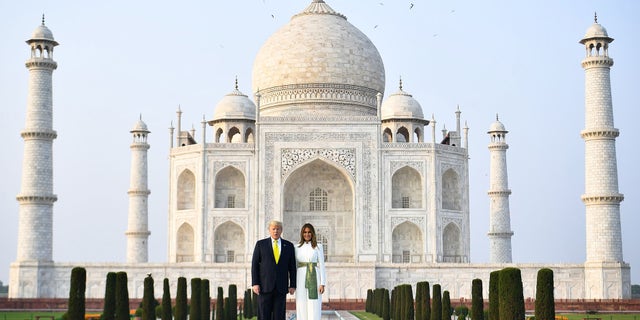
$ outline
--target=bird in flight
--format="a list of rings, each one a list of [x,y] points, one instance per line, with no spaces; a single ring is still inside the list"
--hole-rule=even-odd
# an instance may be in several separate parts
[[[412,2],[411,1],[409,8],[410,10],[414,7],[414,3]]]

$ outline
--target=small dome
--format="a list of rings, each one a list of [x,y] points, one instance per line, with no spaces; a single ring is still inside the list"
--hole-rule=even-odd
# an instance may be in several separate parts
[[[134,124],[134,125],[133,129],[129,132],[144,132],[148,133],[150,132],[145,122],[143,122],[141,118]]]
[[[496,120],[496,121],[492,123],[488,132],[488,133],[495,132],[508,132],[503,124],[497,119]]]
[[[53,41],[54,39],[53,35],[49,28],[48,28],[43,24],[36,28],[32,34],[31,40],[32,39],[36,40],[40,40],[40,39]]]
[[[591,38],[600,37],[598,38],[604,37],[608,37],[608,34],[605,28],[601,25],[597,23],[593,23],[587,30],[584,38]]]
[[[236,89],[230,93],[224,96],[216,106],[214,112],[213,121],[222,120],[233,120],[235,119],[256,120],[256,106],[246,95],[239,91],[236,86]]]
[[[391,95],[382,103],[381,110],[381,116],[382,120],[393,119],[424,119],[423,111],[421,105],[409,94],[400,89],[399,91]]]

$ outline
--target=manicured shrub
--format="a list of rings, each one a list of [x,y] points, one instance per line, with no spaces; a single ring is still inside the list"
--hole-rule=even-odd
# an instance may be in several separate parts
[[[68,320],[84,320],[85,314],[85,300],[86,278],[86,270],[81,267],[74,267],[71,272],[70,287],[68,305],[68,309],[67,314]]]
[[[520,269],[511,267],[501,269],[499,276],[499,319],[525,320],[525,312],[523,292],[521,273]]]
[[[430,320],[430,303],[429,282],[425,281],[416,283],[416,288],[415,311],[415,320]]]
[[[104,301],[103,312],[101,318],[103,320],[115,320],[116,300],[116,272],[108,272],[106,276],[106,281]]]
[[[438,320],[442,319],[442,305],[441,288],[440,284],[434,284],[432,290],[433,291],[431,303],[431,320]]]
[[[499,320],[499,279],[500,271],[498,270],[490,273],[489,292],[489,301],[488,320]]]
[[[553,270],[546,268],[538,270],[536,290],[535,311],[535,316],[536,320],[554,320],[555,318],[554,286],[554,279]]]
[[[162,305],[161,320],[172,320],[172,304],[170,292],[170,287],[169,280],[168,278],[164,278],[163,283],[163,290]]]
[[[381,318],[384,320],[390,320],[390,302],[389,293],[388,289],[383,289],[382,306],[382,314]]]
[[[469,313],[469,311],[468,307],[464,305],[461,305],[455,308],[455,313],[458,320],[466,320]]]
[[[178,280],[176,297],[175,314],[175,320],[186,320],[188,316],[187,290],[187,283],[185,277],[179,277]]]
[[[372,313],[372,307],[373,301],[372,303],[373,297],[373,291],[372,289],[368,289],[367,291],[367,295],[365,305],[365,311],[371,313]]]
[[[142,320],[156,320],[155,307],[157,303],[154,296],[154,282],[152,277],[149,274],[144,280],[144,288],[142,306]]]
[[[201,282],[202,282],[200,278],[191,278],[191,294],[189,314],[189,320],[201,320],[201,312],[202,314],[201,305]]]
[[[216,305],[215,314],[215,320],[225,320],[224,315],[224,305],[223,288],[218,286],[217,291]]]
[[[442,320],[450,320],[452,315],[452,309],[450,299],[450,295],[449,291],[445,290],[442,295]]]
[[[250,289],[246,289],[244,293],[243,304],[243,308],[244,318],[252,318],[253,316],[252,312],[251,295],[252,290]]]
[[[228,316],[227,320],[237,320],[238,315],[237,302],[237,286],[234,284],[230,284],[228,290],[229,290],[228,295],[228,302],[225,306],[225,312]],[[227,309],[228,306],[228,311]]]
[[[116,273],[116,305],[115,320],[130,320],[130,311],[128,289],[128,278],[126,272],[121,271]]]
[[[482,279],[474,279],[472,282],[472,297],[471,320],[484,320],[484,302],[482,290]]]
[[[211,306],[210,285],[210,281],[207,279],[202,279],[201,286],[201,320],[211,320]]]

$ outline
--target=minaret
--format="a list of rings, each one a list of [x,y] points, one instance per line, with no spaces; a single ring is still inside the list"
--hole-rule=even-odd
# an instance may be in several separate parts
[[[610,78],[610,68],[614,63],[608,54],[609,45],[614,39],[609,37],[605,28],[598,24],[596,15],[594,23],[587,31],[586,36],[579,42],[586,47],[586,56],[581,65],[585,70],[585,129],[580,133],[585,142],[585,193],[581,196],[586,208],[586,258],[587,262],[623,262],[620,216],[620,203],[623,199],[623,195],[618,192],[618,178],[615,141],[620,132],[614,126]]]
[[[511,231],[510,222],[509,198],[511,191],[508,187],[508,181],[506,151],[509,147],[506,141],[506,135],[508,132],[496,115],[496,120],[491,126],[489,131],[487,132],[490,136],[490,143],[488,147],[490,151],[490,188],[488,192],[490,200],[490,230],[488,234],[490,243],[490,263],[512,263],[512,256],[511,237],[515,234]]]
[[[41,25],[36,28],[30,39],[26,41],[31,50],[31,56],[25,64],[29,71],[29,81],[25,129],[20,133],[24,141],[24,149],[22,171],[21,189],[16,198],[19,203],[19,219],[17,261],[22,262],[28,261],[47,262],[52,262],[53,222],[53,205],[57,198],[53,191],[53,141],[58,135],[53,129],[52,75],[58,64],[53,59],[53,48],[59,44],[54,40],[52,33],[45,25],[43,16]]]
[[[616,147],[615,143],[620,131],[614,127],[610,77],[610,69],[614,62],[608,53],[609,45],[614,39],[609,37],[605,28],[598,24],[596,15],[593,22],[580,42],[585,46],[586,56],[582,63],[585,73],[585,129],[580,132],[585,142],[585,193],[581,196],[586,212],[586,249],[585,278],[586,298],[608,299],[613,298],[628,298],[630,294],[629,266],[623,262],[620,211],[620,204],[624,197],[618,190],[618,181]]]
[[[147,152],[150,147],[147,141],[147,137],[150,132],[141,117],[130,132],[133,134],[133,141],[131,145],[131,168],[130,175],[129,204],[128,227],[126,234],[127,238],[127,263],[135,263],[148,262],[148,238],[150,234],[148,227],[148,199],[150,192],[148,188],[148,169]]]

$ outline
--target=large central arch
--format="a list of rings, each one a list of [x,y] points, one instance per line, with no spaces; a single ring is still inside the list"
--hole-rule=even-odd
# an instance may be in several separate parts
[[[313,224],[318,235],[318,240],[324,244],[327,260],[333,262],[353,262],[355,255],[354,197],[353,186],[346,174],[332,164],[320,159],[316,159],[298,168],[289,175],[284,184],[283,193],[284,210],[283,215],[286,237],[294,242],[299,241],[299,233],[301,226],[305,223]]]

